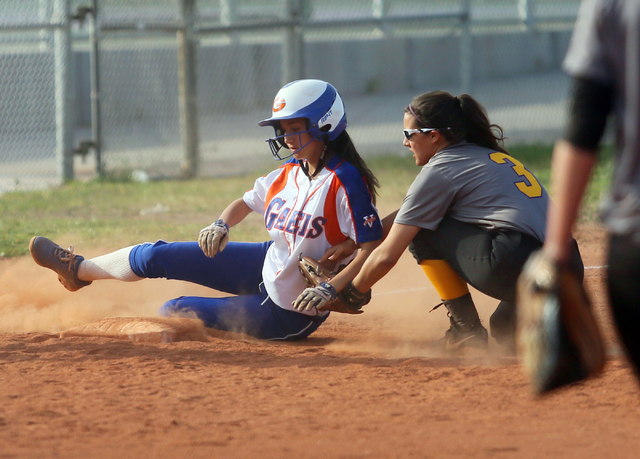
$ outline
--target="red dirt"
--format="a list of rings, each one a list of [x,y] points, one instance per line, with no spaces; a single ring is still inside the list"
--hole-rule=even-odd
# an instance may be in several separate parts
[[[140,458],[144,457],[225,458],[540,458],[637,458],[640,450],[640,388],[620,352],[606,307],[603,277],[604,234],[595,226],[583,226],[577,234],[587,269],[586,280],[611,355],[603,375],[538,399],[532,396],[516,357],[505,355],[493,341],[488,352],[449,358],[430,354],[426,345],[444,333],[448,323],[443,309],[427,313],[440,300],[408,255],[374,290],[374,299],[361,316],[333,315],[310,339],[299,343],[260,342],[231,336],[211,336],[207,342],[186,341],[167,344],[148,344],[102,338],[59,338],[60,330],[111,316],[152,316],[165,300],[184,294],[206,294],[204,289],[176,282],[146,281],[133,284],[97,283],[72,295],[60,286],[54,276],[26,258],[0,261],[0,458]],[[497,301],[472,291],[485,324]],[[87,250],[80,253],[91,256],[104,252]]]

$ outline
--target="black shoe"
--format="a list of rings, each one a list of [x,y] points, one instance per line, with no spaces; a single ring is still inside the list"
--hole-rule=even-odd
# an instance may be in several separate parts
[[[434,347],[441,349],[448,352],[453,352],[458,351],[464,348],[471,348],[475,349],[486,350],[488,346],[488,331],[479,323],[469,326],[464,326],[457,324],[450,316],[450,328],[446,332],[444,337],[434,342]]]
[[[503,349],[512,354],[515,353],[516,314],[516,304],[505,301],[501,301],[495,311],[491,316],[489,321],[491,333],[490,334]]]

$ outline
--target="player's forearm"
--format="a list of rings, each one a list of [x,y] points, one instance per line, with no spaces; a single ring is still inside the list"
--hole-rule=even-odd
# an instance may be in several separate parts
[[[382,222],[383,230],[383,240],[386,238],[389,233],[399,209],[397,209],[383,218]]]
[[[226,209],[222,213],[220,217],[230,228],[236,225],[246,218],[252,211],[244,201],[241,197],[228,205]]]
[[[596,156],[592,150],[586,150],[575,146],[565,140],[561,140],[556,143],[553,154],[552,165],[552,174],[550,188],[555,195],[549,209],[548,214],[544,251],[558,261],[565,261],[569,259],[570,253],[569,243],[576,218],[596,160]]]
[[[353,281],[354,287],[361,292],[365,292],[367,291],[390,271],[397,262],[397,259],[389,258],[380,252],[374,251],[368,258],[360,271]]]
[[[365,292],[370,289],[373,285],[383,277],[394,267],[401,256],[420,229],[420,228],[413,226],[401,224],[394,224],[389,233],[382,243],[367,259],[359,273],[353,280],[353,285],[361,292]]]
[[[378,240],[376,241],[368,242],[360,244],[360,248],[355,258],[338,274],[331,280],[331,284],[338,292],[344,289],[354,278],[358,273],[375,248],[382,242]]]

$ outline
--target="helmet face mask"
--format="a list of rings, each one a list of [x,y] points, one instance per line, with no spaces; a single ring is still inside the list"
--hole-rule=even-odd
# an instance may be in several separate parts
[[[275,133],[276,135],[272,138],[266,140],[269,144],[272,154],[276,160],[283,160],[292,156],[303,149],[312,142],[317,139],[312,137],[308,142],[302,145],[302,135],[306,133],[313,135],[313,131],[309,130],[290,134],[284,134],[284,132],[279,125],[274,127]],[[298,136],[298,142],[301,146],[294,152],[289,153],[285,156],[281,156],[279,152],[282,148],[290,150],[285,141],[286,137]]]
[[[327,142],[333,140],[346,129],[347,123],[344,105],[340,96],[335,88],[327,82],[307,79],[294,81],[281,88],[274,100],[271,118],[260,121],[259,126],[272,126],[275,131],[275,137],[266,140],[269,144],[275,159],[286,159],[292,155],[281,157],[278,152],[283,148],[289,149],[284,141],[286,136],[280,125],[280,120],[303,118],[307,120],[308,130],[304,132],[311,134],[311,140],[304,145],[300,147],[298,151],[307,146],[311,141],[315,140]],[[296,133],[290,135],[298,135],[303,133]]]

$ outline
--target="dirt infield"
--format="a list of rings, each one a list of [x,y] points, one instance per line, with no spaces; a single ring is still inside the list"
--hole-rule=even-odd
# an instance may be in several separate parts
[[[152,316],[165,300],[184,294],[208,294],[205,289],[177,282],[148,281],[132,284],[100,282],[71,295],[58,284],[54,274],[37,267],[29,258],[0,261],[0,458],[314,458],[637,458],[640,450],[640,389],[620,352],[605,305],[603,270],[604,236],[595,226],[583,226],[577,234],[587,268],[586,283],[598,313],[610,355],[604,375],[538,400],[532,397],[516,358],[505,354],[493,341],[488,352],[455,357],[436,356],[428,351],[428,342],[441,336],[448,325],[444,309],[428,312],[439,300],[424,276],[408,256],[374,289],[374,299],[362,316],[333,315],[310,339],[299,343],[258,342],[235,336],[210,336],[206,342],[190,341],[152,344],[102,338],[59,338],[60,330],[111,316]],[[498,302],[472,291],[485,323]],[[98,249],[81,251],[87,257],[103,252]]]

